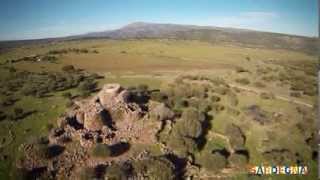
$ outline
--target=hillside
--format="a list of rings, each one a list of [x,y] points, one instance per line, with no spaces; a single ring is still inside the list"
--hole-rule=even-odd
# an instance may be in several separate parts
[[[0,52],[3,52],[7,49],[30,44],[44,44],[52,42],[68,41],[72,40],[91,39],[136,39],[146,38],[165,39],[190,40],[197,40],[211,43],[220,44],[236,45],[246,47],[262,48],[283,49],[299,51],[315,55],[317,52],[318,43],[317,38],[274,33],[232,28],[225,28],[209,26],[182,25],[174,24],[144,23],[146,22],[136,22],[127,25],[119,29],[98,32],[94,32],[66,37],[32,40],[10,41],[0,41]]]
[[[174,39],[193,40],[197,40],[214,43],[229,43],[249,47],[278,48],[283,49],[296,50],[309,53],[316,53],[317,49],[317,39],[315,38],[306,37],[282,34],[276,33],[262,32],[250,30],[230,28],[224,28],[208,26],[181,25],[173,24],[163,24],[151,23],[137,22],[128,25],[116,30],[90,33],[73,37],[74,38],[100,38],[123,39],[148,38],[165,38]]]

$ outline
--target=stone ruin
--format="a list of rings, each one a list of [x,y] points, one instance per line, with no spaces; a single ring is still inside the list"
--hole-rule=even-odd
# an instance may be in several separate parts
[[[50,133],[49,138],[50,143],[55,144],[63,144],[71,140],[78,140],[83,147],[89,148],[96,143],[113,144],[124,141],[129,141],[133,139],[138,140],[142,137],[142,133],[146,133],[144,125],[138,120],[145,117],[144,116],[147,112],[137,104],[133,102],[130,102],[130,92],[124,89],[118,84],[106,84],[98,94],[89,100],[76,101],[72,110],[58,120],[58,128],[55,129]]]

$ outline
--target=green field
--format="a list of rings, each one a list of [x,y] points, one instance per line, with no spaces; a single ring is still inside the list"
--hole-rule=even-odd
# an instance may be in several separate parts
[[[106,83],[118,83],[125,87],[130,87],[145,83],[151,89],[167,90],[168,84],[173,83],[179,88],[179,84],[173,80],[183,76],[204,77],[211,79],[221,78],[227,85],[227,89],[235,94],[237,103],[233,103],[234,99],[229,93],[225,94],[209,89],[208,96],[219,96],[225,109],[218,112],[212,110],[207,113],[213,117],[210,121],[212,127],[206,135],[207,142],[202,152],[197,152],[196,158],[207,151],[228,146],[223,137],[228,137],[225,133],[227,125],[233,124],[240,128],[246,137],[245,148],[250,154],[249,165],[257,165],[270,163],[270,159],[263,156],[263,152],[269,152],[275,149],[285,149],[294,154],[299,154],[303,163],[314,169],[315,165],[312,155],[313,149],[305,140],[311,137],[316,128],[315,124],[316,78],[315,74],[317,63],[317,57],[296,51],[241,47],[231,44],[216,44],[197,41],[185,40],[151,39],[141,39],[139,40],[87,40],[58,42],[49,44],[31,45],[12,49],[0,54],[2,91],[5,91],[5,84],[10,73],[4,68],[13,67],[17,71],[61,73],[64,66],[71,65],[88,73],[96,73],[106,78],[97,80],[99,88]],[[66,104],[68,100],[61,95],[66,92],[70,92],[74,95],[79,95],[79,90],[75,87],[66,90],[51,92],[46,97],[23,96],[18,90],[11,95],[19,100],[10,106],[1,105],[1,111],[8,114],[12,113],[16,107],[21,108],[25,111],[36,111],[30,115],[17,120],[6,118],[0,121],[0,140],[3,142],[0,149],[0,179],[8,179],[13,178],[15,162],[21,155],[19,148],[21,143],[29,142],[36,137],[47,134],[49,123],[54,126],[59,115],[66,111]],[[71,52],[63,54],[53,55],[58,58],[56,62],[38,61],[33,62],[25,61],[14,62],[10,61],[28,56],[44,55],[51,51],[69,48],[87,49],[98,53],[77,53]],[[253,120],[257,112],[249,114],[247,108],[254,105],[258,106],[268,122],[262,124],[257,121]],[[189,82],[193,88],[206,84],[211,88],[214,86],[207,81],[195,78]],[[242,177],[241,170],[229,168],[229,178]],[[217,175],[202,167],[200,172],[208,177]],[[317,173],[312,170],[307,178],[313,179]],[[0,98],[5,99],[7,95],[1,93]],[[295,177],[300,180],[307,177]],[[236,115],[232,110],[240,112]],[[293,92],[300,95],[292,95]],[[226,174],[222,172],[221,177]]]

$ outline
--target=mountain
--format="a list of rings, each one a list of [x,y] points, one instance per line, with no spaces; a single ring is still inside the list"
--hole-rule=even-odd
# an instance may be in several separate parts
[[[316,38],[300,36],[275,33],[232,28],[225,28],[209,26],[182,25],[174,24],[163,24],[153,23],[137,22],[125,26],[116,30],[89,33],[82,35],[72,37],[75,38],[102,38],[119,39],[152,38],[166,38],[173,39],[194,40],[198,40],[213,43],[229,43],[247,47],[258,47],[269,48],[284,49],[295,50],[313,54],[317,53],[318,39]]]
[[[135,22],[118,29],[99,32],[93,32],[85,34],[59,38],[50,39],[34,40],[24,41],[20,43],[16,41],[4,42],[0,42],[0,50],[10,45],[10,47],[18,44],[33,43],[72,40],[98,38],[121,39],[158,38],[190,40],[198,40],[217,44],[218,43],[225,43],[234,45],[238,45],[246,47],[260,47],[265,48],[286,49],[305,52],[311,54],[316,54],[318,50],[318,38],[300,36],[283,34],[278,33],[264,32],[243,29],[229,28],[225,28],[209,26],[182,25],[176,24],[161,24],[157,23]]]

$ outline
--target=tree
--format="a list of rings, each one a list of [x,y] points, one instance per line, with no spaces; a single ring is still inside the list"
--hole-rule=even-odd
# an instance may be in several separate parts
[[[188,153],[193,153],[197,150],[198,146],[196,140],[190,137],[184,136],[178,132],[176,131],[178,130],[174,129],[173,130],[170,135],[167,142],[168,147],[169,147],[177,154],[182,157],[187,157]]]

